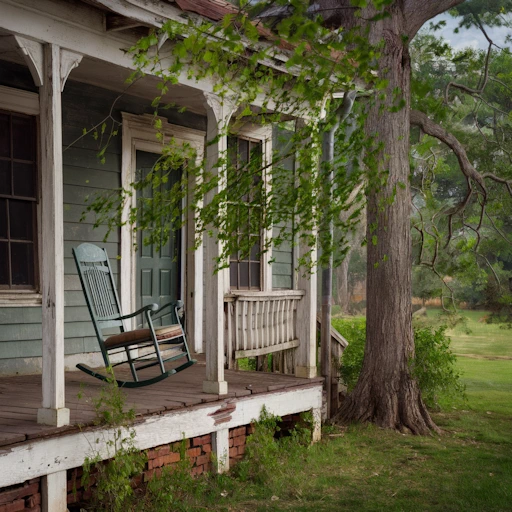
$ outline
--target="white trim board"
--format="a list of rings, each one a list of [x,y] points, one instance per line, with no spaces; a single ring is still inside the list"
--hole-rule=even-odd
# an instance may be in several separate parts
[[[122,169],[121,178],[124,189],[128,189],[135,179],[137,150],[160,154],[165,143],[157,140],[154,125],[155,117],[147,114],[141,116],[123,113],[122,140]],[[136,259],[133,249],[134,235],[131,226],[127,223],[121,227],[121,235],[120,290],[122,311],[126,314],[136,310]],[[162,123],[161,131],[164,135],[164,140],[168,141],[171,137],[179,144],[190,144],[197,152],[197,161],[199,165],[203,158],[205,135],[202,131],[171,124],[164,118],[159,118]],[[193,309],[203,306],[197,303],[202,296],[190,289],[196,283],[200,283],[202,279],[189,282],[185,268],[188,263],[187,252],[187,224],[182,229],[182,251],[181,255],[182,261],[181,281],[182,297],[185,301],[185,305],[189,309],[188,298],[193,298]],[[201,327],[192,327],[192,339],[195,346],[198,342],[202,346]],[[136,196],[134,193],[131,203],[126,203],[122,219],[127,219],[131,208],[136,206]],[[202,252],[200,247],[191,257],[202,259]]]
[[[221,401],[168,414],[150,417],[141,423],[134,425],[135,436],[134,441],[137,448],[142,450],[181,440],[246,425],[259,417],[263,405],[269,413],[282,416],[321,408],[322,398],[322,384],[318,383],[278,392],[265,393],[233,400]],[[99,454],[104,459],[111,458],[108,442],[113,440],[113,431],[102,428],[19,444],[0,451],[0,488],[20,483],[33,478],[82,466],[85,457]],[[237,406],[232,412],[229,421],[216,424],[212,415],[224,406],[226,402]]]

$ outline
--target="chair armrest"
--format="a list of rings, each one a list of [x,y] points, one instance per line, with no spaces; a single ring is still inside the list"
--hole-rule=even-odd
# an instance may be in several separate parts
[[[115,320],[122,320],[126,319],[131,318],[145,312],[150,311],[156,311],[159,309],[157,304],[153,303],[152,303],[141,308],[135,312],[127,315],[123,315],[116,318]]]

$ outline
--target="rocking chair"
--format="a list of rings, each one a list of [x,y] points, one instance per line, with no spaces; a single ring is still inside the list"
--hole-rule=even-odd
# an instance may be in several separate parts
[[[191,359],[184,330],[177,311],[183,306],[181,301],[170,302],[160,307],[156,304],[149,304],[128,315],[122,315],[115,283],[106,250],[89,243],[85,243],[73,249],[73,253],[81,283],[104,361],[106,369],[110,370],[120,365],[129,366],[133,380],[115,380],[120,387],[131,388],[146,386],[162,380],[193,365],[196,361]],[[124,321],[139,315],[147,322],[147,328],[127,330]],[[113,376],[100,373],[84,364],[78,364],[77,368],[94,377],[104,381],[110,380]],[[161,312],[169,308],[173,324],[161,327],[154,326],[153,321],[163,316]],[[159,373],[155,376],[140,379],[138,372],[154,366],[159,366]],[[178,360],[185,357],[185,362],[177,367],[167,370],[163,364]],[[104,330],[120,329],[120,333],[105,335]],[[110,357],[117,353],[116,362],[112,363]],[[170,355],[164,354],[170,350]]]

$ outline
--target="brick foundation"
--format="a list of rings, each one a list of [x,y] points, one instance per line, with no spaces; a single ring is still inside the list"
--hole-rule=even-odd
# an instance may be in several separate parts
[[[160,475],[163,468],[175,465],[180,461],[183,442],[186,456],[190,464],[190,470],[193,475],[200,475],[213,469],[211,460],[212,446],[212,434],[202,436],[156,447],[145,451],[147,460],[143,474],[133,479],[133,484],[136,488],[146,482],[155,475]],[[41,512],[41,478],[36,478],[22,484],[0,489],[0,512]],[[77,504],[87,502],[91,497],[91,488],[95,483],[95,475],[91,474],[88,488],[83,488],[81,481],[83,471],[81,467],[67,471],[67,500],[71,510],[77,509]],[[254,432],[254,426],[252,424],[229,429],[229,454],[230,466],[231,468],[244,456],[247,438]],[[300,414],[294,414],[282,418],[280,433],[285,435],[286,431],[294,427],[300,420]]]
[[[190,464],[190,470],[193,475],[198,475],[212,470],[211,456],[212,448],[212,436],[210,434],[202,436],[156,447],[145,451],[147,460],[143,474],[133,479],[133,484],[136,488],[151,479],[154,475],[158,476],[162,473],[162,468],[176,465],[181,459],[180,453],[184,445],[186,457]],[[82,468],[76,468],[68,471],[68,505],[73,505],[82,502],[87,502],[91,497],[91,488],[95,482],[94,474],[90,476],[89,486],[85,489],[82,485],[81,480],[83,472]],[[0,507],[0,512],[4,511]]]
[[[40,478],[36,478],[28,481],[21,484],[0,489],[0,512],[41,512],[41,487]]]

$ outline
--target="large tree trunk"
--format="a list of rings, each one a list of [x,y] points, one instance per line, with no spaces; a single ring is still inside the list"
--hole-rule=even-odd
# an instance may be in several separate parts
[[[402,9],[402,2],[398,1],[389,7],[390,17],[370,24],[370,42],[377,43],[383,39],[384,44],[379,62],[379,75],[389,81],[384,93],[369,109],[366,128],[367,135],[374,138],[374,148],[379,144],[378,163],[378,174],[370,177],[367,213],[367,338],[363,367],[356,387],[344,402],[339,416],[344,421],[371,421],[382,427],[422,434],[437,430],[421,398],[419,387],[411,375],[408,362],[414,355],[411,297],[411,253],[409,155],[410,61],[406,38],[406,22]],[[406,105],[396,111],[391,110],[403,99]],[[373,14],[370,10],[364,17],[368,19]]]

